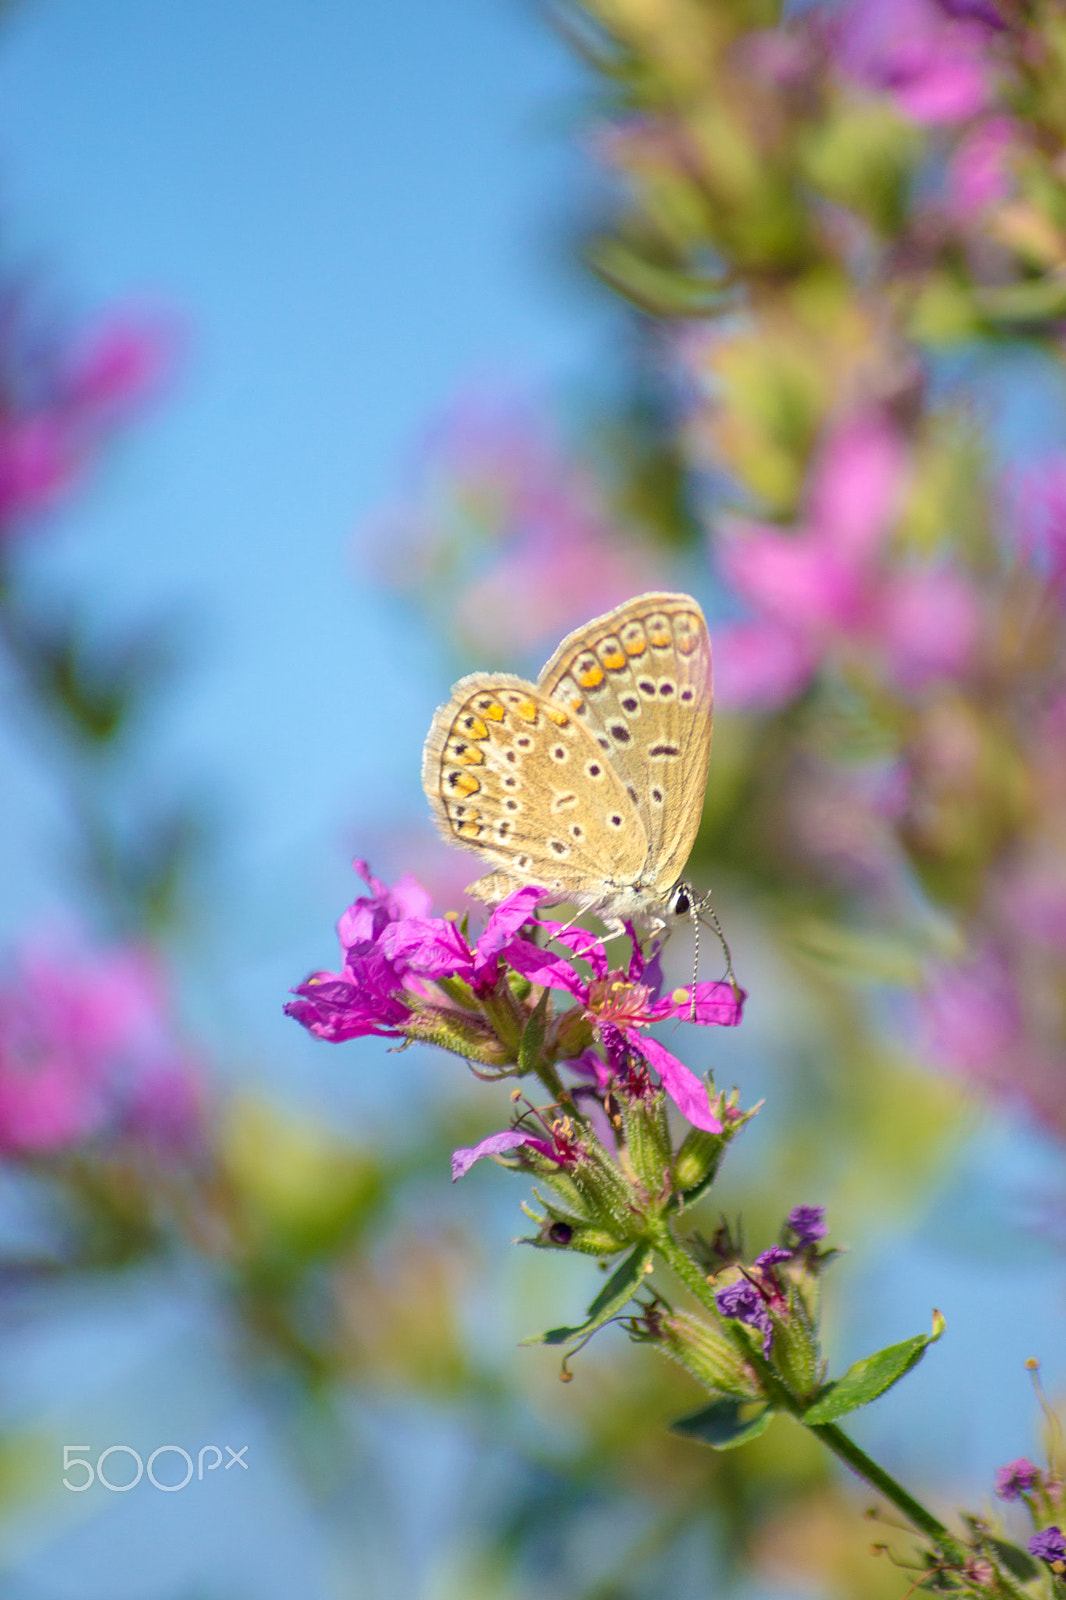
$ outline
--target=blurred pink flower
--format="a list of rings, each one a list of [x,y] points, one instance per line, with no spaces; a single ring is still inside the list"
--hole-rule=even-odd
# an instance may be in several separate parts
[[[95,415],[97,420],[137,405],[153,394],[171,373],[176,355],[179,333],[173,321],[157,315],[116,312],[83,331],[66,352],[60,388],[68,406]]]
[[[456,630],[465,645],[484,657],[509,657],[550,646],[571,627],[645,589],[662,585],[663,572],[651,549],[614,521],[595,476],[563,456],[540,418],[515,406],[477,400],[456,407],[429,441],[412,499],[368,532],[391,582],[415,594],[446,628]]]
[[[77,471],[77,460],[67,430],[57,415],[43,412],[35,415],[0,418],[0,525],[47,510],[68,488]]]
[[[726,526],[718,557],[727,582],[755,613],[755,620],[727,627],[717,636],[721,704],[768,708],[792,698],[806,686],[827,654],[841,647],[873,655],[901,689],[917,691],[933,678],[961,674],[970,663],[979,635],[979,616],[975,595],[962,575],[943,567],[893,571],[885,550],[906,483],[907,465],[903,442],[895,426],[880,413],[868,412],[837,426],[817,459],[810,484],[806,519],[792,531],[733,518]]]
[[[1017,541],[1024,556],[1060,591],[1066,586],[1066,456],[1055,454],[1036,461],[1017,474],[1010,491],[1012,519]]]
[[[879,621],[880,642],[886,653],[889,672],[902,689],[915,692],[934,679],[950,678],[964,671],[974,657],[980,634],[980,616],[974,589],[962,575],[946,566],[894,574],[886,581]]]
[[[1007,1088],[1023,1031],[1019,996],[1004,960],[990,947],[961,963],[936,963],[929,968],[927,987],[920,1002],[925,1046],[934,1061],[986,1087]]]
[[[64,947],[29,944],[0,988],[0,1153],[27,1154],[55,1152],[100,1136],[128,1134],[167,1148],[184,1145],[194,1138],[200,1122],[200,1092],[197,1073],[172,1038],[158,971],[147,953],[127,946],[104,951],[82,951],[70,939]]]
[[[834,50],[842,73],[865,88],[887,92],[902,117],[920,124],[960,123],[988,108],[992,92],[992,72],[988,49],[989,38],[1002,25],[991,5],[938,4],[935,0],[852,0],[840,14],[834,32]]]
[[[945,184],[948,209],[962,222],[972,221],[974,216],[1006,199],[1011,189],[1010,155],[1018,140],[1018,126],[1012,118],[999,114],[988,117],[966,134],[953,153],[947,167]]]
[[[9,304],[0,334],[0,542],[20,524],[49,511],[75,486],[104,444],[108,434],[155,390],[174,361],[175,334],[160,321],[118,313],[66,340],[58,336],[39,337],[20,306]]]
[[[798,637],[775,621],[751,620],[724,624],[715,630],[715,693],[719,705],[724,708],[740,707],[757,711],[772,710],[792,700],[806,687],[816,668],[816,656]]]

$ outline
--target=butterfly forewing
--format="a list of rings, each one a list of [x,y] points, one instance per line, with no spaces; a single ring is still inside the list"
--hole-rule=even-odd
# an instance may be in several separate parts
[[[513,887],[526,882],[540,884],[579,904],[595,905],[609,895],[611,884],[635,882],[647,857],[647,839],[625,783],[593,732],[541,687],[502,673],[474,673],[456,683],[450,700],[436,713],[425,748],[423,782],[439,827],[447,839],[474,851]],[[496,899],[495,887],[478,892]]]
[[[539,688],[568,710],[600,746],[637,809],[648,845],[640,876],[663,894],[681,876],[700,823],[708,770],[713,703],[710,641],[700,607],[689,595],[650,592],[586,624],[563,641],[540,675]]]

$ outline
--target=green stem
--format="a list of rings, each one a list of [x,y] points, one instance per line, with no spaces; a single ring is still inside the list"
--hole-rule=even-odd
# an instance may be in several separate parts
[[[779,1409],[786,1410],[815,1436],[854,1472],[893,1504],[912,1524],[929,1538],[952,1564],[961,1566],[967,1560],[964,1548],[941,1522],[875,1462],[835,1424],[806,1424],[803,1418],[806,1403],[793,1393],[762,1354],[751,1343],[740,1324],[732,1319],[722,1319],[717,1310],[711,1285],[687,1252],[677,1243],[664,1225],[656,1234],[654,1246],[660,1256],[689,1288],[731,1338],[760,1379],[768,1399]]]

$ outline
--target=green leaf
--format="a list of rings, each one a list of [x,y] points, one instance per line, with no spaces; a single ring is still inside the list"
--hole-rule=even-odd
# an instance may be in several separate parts
[[[802,1420],[807,1425],[829,1423],[871,1402],[889,1389],[911,1370],[923,1356],[927,1347],[941,1337],[945,1324],[942,1315],[934,1311],[932,1334],[918,1336],[886,1348],[852,1365],[842,1377],[826,1386],[818,1398],[805,1412]]]
[[[585,1338],[616,1315],[633,1295],[644,1277],[647,1264],[651,1257],[651,1247],[640,1242],[618,1267],[591,1304],[585,1322],[576,1327],[559,1327],[521,1340],[522,1345],[546,1344],[558,1345]]]
[[[1001,1564],[1015,1577],[1026,1583],[1040,1574],[1041,1566],[1027,1552],[1010,1542],[986,1534],[986,1542]]]
[[[722,305],[727,289],[722,281],[694,275],[683,270],[650,261],[620,240],[604,239],[589,247],[588,258],[592,269],[614,290],[646,312],[660,316],[705,316],[711,314]]]
[[[978,307],[991,321],[1003,323],[1033,323],[1059,317],[1066,308],[1066,283],[1062,278],[1048,276],[983,289],[974,295]]]
[[[773,1408],[761,1402],[729,1398],[721,1398],[671,1424],[670,1432],[702,1442],[718,1450],[734,1448],[758,1436],[767,1428],[774,1414]]]
[[[518,1053],[518,1065],[523,1072],[529,1072],[535,1069],[540,1060],[547,1029],[547,1011],[549,1000],[549,990],[545,988],[537,1005],[529,1017],[524,1027]]]

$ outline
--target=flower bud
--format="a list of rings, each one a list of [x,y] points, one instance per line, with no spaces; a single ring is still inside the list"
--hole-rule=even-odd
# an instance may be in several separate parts
[[[666,1098],[664,1093],[651,1087],[644,1074],[644,1083],[632,1087],[620,1087],[617,1096],[621,1111],[626,1147],[633,1171],[651,1201],[662,1200],[672,1187],[670,1180],[671,1139],[666,1114]]]
[[[586,1221],[580,1217],[557,1208],[537,1192],[537,1198],[544,1207],[545,1215],[540,1216],[528,1206],[523,1205],[524,1212],[538,1224],[538,1235],[521,1241],[532,1244],[535,1248],[574,1251],[600,1257],[613,1257],[626,1246],[627,1240],[621,1240],[608,1230]]]
[[[710,1133],[692,1126],[685,1136],[674,1158],[673,1169],[675,1186],[686,1200],[694,1200],[714,1179],[727,1141],[724,1135]]]
[[[634,1320],[630,1333],[634,1341],[652,1343],[663,1353],[683,1366],[707,1389],[715,1393],[743,1399],[761,1398],[756,1377],[734,1344],[718,1327],[692,1313],[666,1309],[658,1304],[645,1308],[643,1317]]]
[[[499,1038],[495,1030],[481,1017],[474,1014],[440,1007],[414,1012],[402,1030],[408,1037],[419,1042],[432,1044],[468,1059],[486,1065],[500,1067],[512,1064],[515,1059],[515,1051]]]

